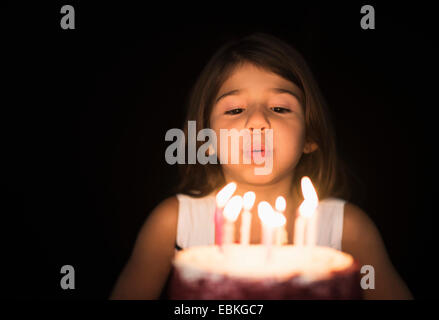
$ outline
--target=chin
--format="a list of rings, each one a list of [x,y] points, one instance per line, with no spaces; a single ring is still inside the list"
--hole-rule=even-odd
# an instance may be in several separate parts
[[[246,184],[261,185],[271,184],[271,183],[275,182],[277,176],[274,170],[269,174],[265,175],[256,175],[254,172],[254,167],[250,168],[252,169],[246,169],[239,172],[234,176],[238,177],[240,177],[235,180],[241,181]]]

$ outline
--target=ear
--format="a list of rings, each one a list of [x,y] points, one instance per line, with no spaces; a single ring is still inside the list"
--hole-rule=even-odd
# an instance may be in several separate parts
[[[312,142],[306,142],[304,147],[303,152],[306,154],[311,153],[318,149],[318,145],[316,143]]]

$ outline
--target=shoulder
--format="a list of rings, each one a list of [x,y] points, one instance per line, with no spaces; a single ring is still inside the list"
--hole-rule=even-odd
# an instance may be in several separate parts
[[[175,195],[164,200],[157,205],[152,211],[149,216],[145,224],[157,224],[161,226],[171,228],[175,226],[177,222],[178,216],[179,201]]]
[[[138,238],[139,243],[145,242],[146,238],[154,238],[158,242],[168,242],[172,247],[175,240],[178,218],[178,208],[179,204],[176,196],[173,196],[166,199],[159,203],[151,212],[146,219],[144,224],[141,229]]]
[[[153,209],[146,219],[137,236],[136,242],[132,254],[132,259],[137,260],[143,260],[146,258],[146,254],[161,255],[164,253],[168,256],[172,255],[177,232],[178,212],[178,201],[175,197],[171,197],[164,200]]]
[[[176,195],[171,197],[167,198],[161,202],[155,207],[151,213],[151,216],[155,215],[156,216],[163,216],[169,218],[174,217],[178,214],[179,201]]]
[[[392,264],[379,231],[373,222],[364,211],[354,204],[346,203],[344,215],[342,249],[353,256],[357,260],[361,266],[371,266],[377,279],[372,281],[378,284],[374,290],[364,290],[365,299],[411,299],[412,295],[404,282]]]
[[[178,209],[178,202],[175,196],[166,199],[156,206],[148,216],[139,233],[133,250],[129,260],[122,272],[118,280],[111,296],[112,299],[154,299],[159,297],[171,269],[171,265],[174,254],[174,246],[177,223]]]
[[[381,241],[380,234],[376,226],[372,220],[367,214],[366,212],[356,205],[346,201],[344,209],[343,232],[342,246],[344,251],[356,251],[355,249],[359,247],[363,244],[370,246],[371,245],[381,245]]]

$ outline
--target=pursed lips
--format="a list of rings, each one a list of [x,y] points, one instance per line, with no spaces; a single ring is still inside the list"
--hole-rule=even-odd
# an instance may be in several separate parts
[[[259,148],[255,148],[250,150],[244,150],[244,155],[249,158],[254,158],[255,155],[264,157],[267,153],[267,155],[274,153],[272,149],[268,150],[267,151],[265,146],[260,146]]]

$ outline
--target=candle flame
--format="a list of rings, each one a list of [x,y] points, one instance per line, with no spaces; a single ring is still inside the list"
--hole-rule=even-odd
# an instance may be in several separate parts
[[[221,208],[225,208],[224,207],[235,191],[237,186],[235,182],[230,182],[232,183],[227,184],[224,188],[220,190],[216,196],[216,199],[217,207]]]
[[[304,200],[300,206],[299,211],[301,215],[307,217],[311,217],[314,213],[318,205],[318,197],[315,189],[309,177],[303,177],[301,181],[302,192],[304,199]]]
[[[286,201],[284,197],[282,196],[278,196],[276,200],[275,207],[277,211],[281,212],[285,211],[286,207]]]
[[[301,216],[309,218],[313,215],[317,206],[308,201],[304,200],[302,203],[299,207],[299,212]]]
[[[253,207],[255,200],[255,193],[251,191],[247,192],[246,192],[243,197],[243,205],[245,210],[249,211]]]
[[[278,212],[276,213],[277,225],[279,227],[280,227],[286,224],[286,217],[282,214]]]
[[[315,189],[309,177],[306,176],[301,179],[301,181],[302,193],[304,197],[305,200],[308,200],[317,203],[318,201],[318,197]]]
[[[240,196],[236,195],[229,200],[226,205],[223,212],[224,216],[228,221],[233,222],[237,219],[242,208],[243,200],[244,199]]]
[[[282,226],[286,223],[286,219],[284,215],[274,211],[272,207],[269,203],[265,201],[261,201],[258,205],[258,215],[261,220],[263,224],[273,227],[278,227]]]

